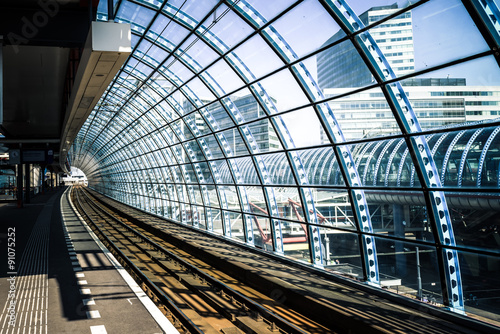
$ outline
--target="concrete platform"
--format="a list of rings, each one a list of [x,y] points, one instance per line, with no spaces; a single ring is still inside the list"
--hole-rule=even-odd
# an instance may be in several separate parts
[[[56,190],[34,197],[31,203],[20,209],[13,203],[0,205],[0,333],[89,333],[93,334],[110,333],[178,333],[152,302],[119,265],[112,255],[104,248],[86,225],[81,221],[68,200],[69,188]]]

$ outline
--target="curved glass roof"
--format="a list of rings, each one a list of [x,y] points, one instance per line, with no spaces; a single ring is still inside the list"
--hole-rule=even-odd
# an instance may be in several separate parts
[[[500,55],[500,17],[497,0],[365,1],[328,0],[282,1],[247,0],[203,1],[114,0],[115,22],[131,23],[133,52],[112,82],[75,139],[68,157],[70,163],[85,172],[91,187],[122,202],[163,217],[282,256],[356,278],[377,286],[398,287],[397,292],[443,305],[455,311],[476,313],[499,321],[500,239],[496,214],[500,209]],[[99,5],[98,20],[107,20],[106,0]]]

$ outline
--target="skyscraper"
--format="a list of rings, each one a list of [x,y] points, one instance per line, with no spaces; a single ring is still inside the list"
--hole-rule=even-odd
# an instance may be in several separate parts
[[[466,78],[438,78],[414,77],[400,82],[419,120],[420,126],[425,130],[473,121],[496,118],[500,115],[500,87],[492,86],[467,86]],[[398,134],[399,127],[381,90],[376,89],[368,91],[346,95],[339,99],[332,100],[330,104],[342,129],[345,139],[352,140],[394,134]],[[318,74],[318,82],[326,97],[331,97],[347,94],[354,88],[374,84],[374,78],[350,41],[346,40],[318,54],[317,58]],[[414,49],[411,11],[408,11],[376,26],[369,31],[397,77],[414,72]],[[358,16],[364,25],[368,26],[400,10],[396,3],[388,6],[373,7]],[[346,34],[341,30],[323,44],[328,45],[341,40]],[[321,143],[328,143],[329,141],[324,131],[320,129]]]
[[[350,41],[344,41],[318,54],[318,79],[319,85],[322,89],[331,88],[362,87],[373,83],[374,79],[363,61]],[[411,11],[409,11],[371,29],[370,33],[373,37],[397,76],[414,72],[414,57],[412,23]],[[396,2],[394,5],[373,7],[359,16],[360,20],[367,26],[399,10]],[[323,44],[330,45],[346,36],[341,29]]]

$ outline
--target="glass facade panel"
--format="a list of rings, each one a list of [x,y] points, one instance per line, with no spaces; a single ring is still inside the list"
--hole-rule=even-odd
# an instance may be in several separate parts
[[[131,22],[134,50],[81,129],[69,152],[70,163],[85,172],[91,188],[122,202],[187,225],[214,233],[305,264],[456,311],[497,319],[500,313],[494,304],[500,257],[498,231],[500,172],[500,70],[497,50],[500,46],[498,1],[410,1],[248,1],[116,1],[118,22]],[[105,7],[100,6],[98,17],[106,21]]]
[[[288,70],[284,70],[259,82],[265,90],[270,99],[273,99],[268,103],[269,113],[274,113],[282,111],[286,111],[292,108],[306,104],[308,101],[299,85]],[[290,100],[289,96],[294,96],[294,98]],[[271,101],[277,102],[272,103]]]
[[[354,94],[346,95],[328,102],[328,103],[341,127],[346,140],[356,140],[383,136],[400,134],[400,129],[389,104],[386,99],[381,89],[377,88]],[[331,88],[325,90],[326,96],[336,96],[347,91],[345,88]]]
[[[273,117],[273,121],[277,124],[279,129],[288,130],[287,133],[282,133],[281,136],[289,148],[299,148],[323,144],[321,136],[325,134],[325,132],[313,108],[305,108],[291,112],[283,114],[277,117]],[[303,130],[306,128],[310,130]]]
[[[498,236],[498,231],[500,228],[500,222],[495,213],[498,209],[500,197],[498,193],[483,193],[474,197],[467,197],[458,192],[447,192],[446,197],[447,203],[450,210],[457,244],[465,248],[483,250],[493,252],[500,253],[500,240]]]
[[[500,115],[500,70],[492,57],[482,57],[477,59],[400,81],[423,130],[429,130],[452,126],[459,126],[465,123],[497,119]]]
[[[251,81],[256,78],[258,78],[274,70],[283,66],[284,64],[280,58],[269,48],[265,41],[259,34],[251,38],[234,50],[233,56],[227,56],[228,61],[232,63],[237,63],[237,60],[233,60],[235,56],[242,61],[253,75],[246,77],[247,81]]]
[[[291,49],[294,50],[298,57],[303,56],[321,47],[322,43],[341,29],[330,15],[321,8],[322,5],[317,1],[307,0],[296,6],[280,19],[273,23],[273,27],[280,32],[283,39],[289,43]]]
[[[414,44],[419,43],[419,47],[415,49],[415,70],[420,70],[428,67],[442,64],[453,60],[463,58],[487,50],[488,48],[487,44],[465,9],[458,0],[446,0],[444,1],[432,1],[427,4],[421,6],[412,11],[413,20],[420,23],[414,26]],[[433,51],[438,48],[442,51],[438,54]],[[428,38],[429,34],[432,34],[432,38]]]
[[[426,299],[435,303],[442,303],[440,278],[438,268],[438,259],[439,253],[432,247],[380,238],[376,238],[377,250],[381,279],[381,285],[397,291],[395,292],[414,298]]]
[[[198,30],[199,34],[205,34],[204,37],[210,39],[212,44],[222,52],[224,52],[235,45],[254,31],[254,30],[233,11],[223,4],[217,8],[213,13],[213,16],[207,19],[203,25],[206,29]],[[207,33],[203,30],[210,28]]]
[[[306,235],[307,228],[305,224],[296,223],[292,222],[287,222],[281,221],[281,227],[287,232],[284,232],[282,240],[283,244],[283,252],[285,255],[301,262],[311,263],[310,247]]]
[[[497,256],[486,255],[463,251],[459,253],[461,270],[464,273],[462,277],[464,288],[463,292],[465,301],[465,311],[474,314],[486,312],[490,313],[490,317],[497,322],[500,318],[498,315],[498,303],[500,299],[499,287],[500,269],[500,262]]]
[[[321,228],[321,234],[324,244],[325,260],[324,258],[325,267],[327,270],[353,278],[362,277],[363,275],[363,271],[360,251],[359,250],[359,239],[357,234],[330,228]]]

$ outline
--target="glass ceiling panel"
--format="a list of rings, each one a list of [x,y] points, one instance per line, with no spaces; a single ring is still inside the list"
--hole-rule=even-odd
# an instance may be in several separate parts
[[[335,33],[325,44],[336,44],[331,47],[321,52],[316,55],[317,81],[318,85],[325,95],[334,96],[347,91],[346,88],[354,89],[374,84],[375,80],[365,63],[350,40],[344,41],[340,43],[336,43],[341,36]],[[340,89],[345,88],[339,92],[336,92],[335,89]],[[310,65],[310,70],[315,70]]]
[[[445,0],[441,1],[432,1],[423,5],[412,11],[414,24],[413,27],[414,41],[415,47],[415,70],[420,70],[429,67],[442,64],[446,62],[463,58],[484,51],[488,50],[488,46],[459,0]],[[427,38],[428,34],[432,34],[432,38]],[[441,52],[435,52],[438,48]]]
[[[135,2],[138,2],[147,6],[152,6],[156,9],[160,8],[164,0],[135,0]]]
[[[279,124],[283,124],[283,131],[288,131],[289,135],[293,139],[293,144],[289,148],[299,148],[320,145],[325,141],[325,132],[313,108],[310,107],[283,114],[277,117],[273,117],[274,121]],[[282,137],[288,137],[288,135],[283,132]]]
[[[207,71],[211,76],[222,88],[225,94],[232,92],[238,89],[244,85],[244,82],[238,77],[233,69],[227,64],[225,60],[221,59],[207,70]]]
[[[250,34],[254,32],[254,29],[246,24],[243,20],[225,5],[223,4],[218,7],[211,17],[208,18],[203,24],[204,29],[198,31],[198,33],[205,34],[205,38],[213,40],[212,36],[216,36],[222,43],[225,46],[223,50],[218,50],[223,52],[232,47]],[[205,29],[209,29],[210,33],[205,33]]]
[[[183,120],[177,120],[179,121],[172,122],[170,126],[171,126],[172,130],[176,133],[181,142],[183,142],[187,140],[192,140],[193,136],[189,128],[184,122]]]
[[[318,2],[314,0],[307,0],[294,8],[276,21],[271,24],[288,43],[295,53],[300,57],[309,53],[321,47],[323,43],[340,30],[339,26],[325,10],[323,6]]]
[[[138,43],[139,43],[140,39],[141,38],[137,35],[133,33],[132,32],[131,41],[131,47],[134,48],[135,48]]]
[[[421,0],[415,0],[410,2],[403,0],[373,0],[368,2],[362,1],[348,1],[348,4],[354,13],[358,16],[365,26],[369,25],[374,24],[390,15],[396,15],[404,18],[404,14],[400,12],[404,12],[404,8],[411,4],[413,4],[423,1]],[[374,12],[369,12],[373,9],[379,9]],[[336,2],[335,2],[337,7],[339,7]]]
[[[164,100],[160,101],[158,105],[155,107],[159,114],[166,122],[170,122],[174,120],[179,118],[180,115],[177,112],[169,103],[169,98],[168,100]]]
[[[141,59],[150,65],[156,67],[165,60],[168,55],[167,51],[155,45],[147,40],[143,39],[137,47],[136,54],[138,51]]]
[[[231,157],[243,155],[248,155],[249,153],[244,143],[245,142],[237,128],[234,128],[226,131],[219,132],[216,136],[221,146],[225,153],[226,157]]]
[[[142,81],[146,80],[153,70],[151,67],[146,65],[145,63],[141,62],[134,58],[129,58],[129,62],[125,65],[124,70],[128,75],[127,79],[135,79],[142,82]]]
[[[198,139],[198,141],[208,161],[209,160],[222,158],[225,156],[220,148],[219,144],[214,135],[209,135]]]
[[[149,31],[154,33],[155,36],[160,36],[171,44],[171,45],[176,46],[188,35],[190,31],[181,25],[170,18],[160,14],[155,20],[152,25]],[[155,40],[157,38],[152,38]]]
[[[156,13],[152,10],[140,5],[127,1],[123,1],[120,6],[118,11],[116,14],[116,19],[121,19],[125,21],[130,22],[132,26],[136,26],[143,29],[147,27]],[[140,29],[136,31],[142,31]]]
[[[196,77],[190,81],[183,90],[186,92],[189,90],[192,92],[196,92],[196,95],[188,95],[192,103],[204,105],[209,103],[216,99],[214,95],[204,83],[197,77]]]
[[[265,90],[270,98],[276,101],[273,105],[277,108],[271,112],[277,112],[284,111],[307,104],[309,102],[304,93],[295,79],[289,71],[285,69],[259,82]]]
[[[263,38],[259,35],[255,35],[244,43],[236,48],[233,52],[234,56],[233,55],[225,57],[231,62],[238,64],[233,59],[235,56],[241,60],[241,63],[243,63],[253,75],[244,77],[248,81],[253,81],[253,80],[271,72],[278,68],[282,67],[284,64],[282,60],[277,56],[275,52],[271,50]]]
[[[180,56],[188,62],[189,62],[189,66],[194,72],[199,72],[208,65],[217,59],[220,56],[202,40],[197,35],[191,35],[181,46],[179,50]]]
[[[191,2],[183,0],[174,0],[172,1],[168,1],[167,7],[171,7],[176,11],[180,10],[184,15],[188,15],[192,19],[197,22],[201,21],[208,13],[219,1],[213,0],[205,0],[201,2]]]
[[[249,0],[245,1],[235,1],[238,5],[242,5],[246,3],[250,5],[257,10],[258,13],[266,19],[266,21],[269,21],[286,9],[293,4],[296,0],[291,0],[273,1],[271,2],[259,0]]]
[[[188,80],[194,76],[194,73],[179,60],[176,58],[172,58],[172,60],[168,60],[159,70],[172,84],[172,85],[177,87],[188,81]]]
[[[207,122],[211,127],[214,132],[220,129],[224,129],[235,125],[231,118],[228,114],[226,110],[219,102],[214,102],[216,103],[211,104],[202,110],[202,114],[203,114]]]

